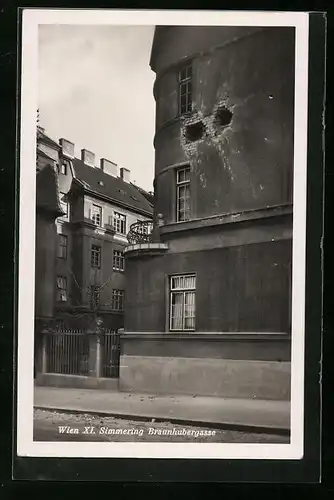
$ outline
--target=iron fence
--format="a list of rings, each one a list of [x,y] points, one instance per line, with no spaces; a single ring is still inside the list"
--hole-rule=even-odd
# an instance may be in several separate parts
[[[89,359],[89,339],[85,332],[78,330],[62,330],[46,334],[45,340],[46,344],[46,356],[47,360],[46,369],[47,373],[53,373],[79,375],[88,375],[89,371],[89,367],[88,363]]]
[[[98,365],[96,357],[97,353],[96,347],[91,353],[91,347],[99,338],[100,348],[101,372],[99,376],[110,378],[119,378],[120,348],[120,338],[118,330],[105,329],[97,336],[93,333],[88,333],[84,330],[65,329],[67,330],[59,330],[49,331],[44,334],[45,364],[44,369],[47,373],[51,373],[86,376],[90,375],[90,368]]]

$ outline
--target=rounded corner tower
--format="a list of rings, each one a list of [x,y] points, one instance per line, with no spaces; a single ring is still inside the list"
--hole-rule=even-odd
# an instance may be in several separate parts
[[[283,399],[288,397],[290,388],[292,221],[293,209],[295,32],[291,27],[156,26],[149,66],[155,73],[154,96],[156,101],[155,160],[155,228],[152,242],[127,250],[127,290],[123,344],[127,368],[121,379],[121,386],[156,392],[192,393],[196,384],[201,394],[240,397],[254,395],[266,398]],[[193,380],[198,369],[204,375],[201,383]],[[140,366],[141,377],[133,375]]]

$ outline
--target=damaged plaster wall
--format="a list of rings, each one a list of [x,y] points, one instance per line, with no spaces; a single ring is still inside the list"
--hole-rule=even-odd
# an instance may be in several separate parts
[[[289,28],[271,28],[261,30],[257,29],[251,34],[233,32],[233,41],[218,48],[219,29],[210,34],[211,38],[217,37],[215,47],[204,47],[208,34],[205,30],[198,32],[190,29],[182,34],[182,44],[174,32],[172,46],[165,44],[167,51],[159,57],[159,67],[164,68],[162,75],[158,74],[155,91],[157,102],[156,133],[155,141],[156,153],[156,184],[158,205],[157,210],[165,215],[166,221],[173,222],[174,200],[171,194],[175,183],[175,172],[166,170],[160,176],[160,170],[186,161],[191,165],[192,217],[197,218],[292,203],[294,104],[294,31]],[[181,63],[184,56],[193,56],[193,108],[191,113],[182,117],[178,117],[178,85],[177,78],[179,66],[164,67],[164,63]],[[231,112],[231,121],[223,126],[218,123],[217,111],[226,109]],[[202,48],[202,52],[196,54],[191,48],[192,44]],[[226,41],[225,28],[220,28],[221,37]],[[185,54],[185,46],[189,52]]]

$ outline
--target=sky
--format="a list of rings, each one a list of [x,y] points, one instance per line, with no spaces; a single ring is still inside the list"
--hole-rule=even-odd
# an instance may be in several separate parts
[[[155,103],[153,95],[153,87],[155,76],[149,65],[154,26],[88,26],[56,25],[39,25],[39,83],[39,125],[45,128],[45,132],[56,141],[63,137],[75,144],[75,156],[80,157],[83,147],[95,153],[97,164],[102,157],[117,163],[119,167],[128,168],[131,172],[131,181],[147,190],[153,190],[154,162],[154,151],[153,142],[155,123]]]

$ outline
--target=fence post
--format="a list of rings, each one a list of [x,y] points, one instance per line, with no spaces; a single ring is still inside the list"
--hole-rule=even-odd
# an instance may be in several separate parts
[[[89,365],[89,376],[96,377],[101,377],[101,348],[100,335],[93,331],[89,331],[89,361],[88,359]]]
[[[101,377],[101,337],[99,333],[96,336],[96,377]]]
[[[47,366],[48,362],[47,355],[47,334],[45,330],[43,331],[42,332],[42,340],[41,359],[41,373],[47,373]]]

